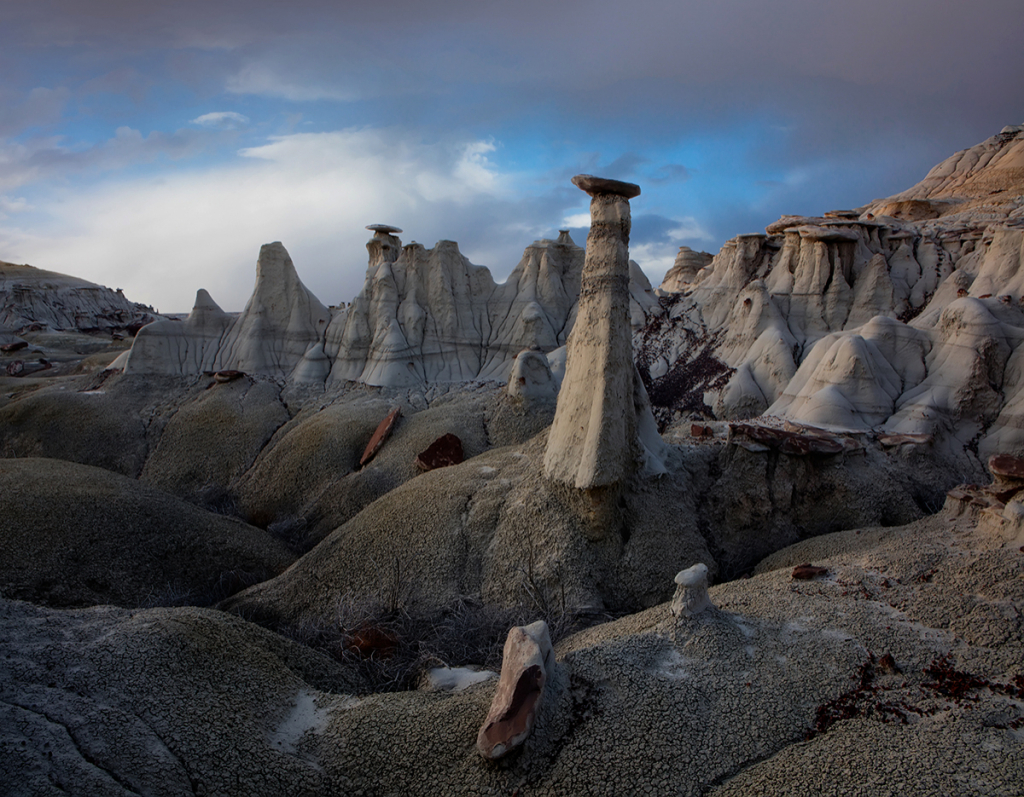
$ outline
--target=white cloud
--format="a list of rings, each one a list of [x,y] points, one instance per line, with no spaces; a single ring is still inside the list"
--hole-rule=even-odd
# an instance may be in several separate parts
[[[367,223],[394,223],[405,229],[404,238],[430,244],[441,238],[490,234],[486,227],[518,215],[496,189],[515,181],[515,175],[502,173],[485,156],[494,150],[494,143],[424,144],[411,134],[396,130],[365,129],[277,137],[263,146],[242,150],[238,161],[206,171],[176,169],[160,175],[101,184],[86,192],[62,191],[34,204],[50,217],[44,226],[0,227],[0,252],[41,267],[71,273],[102,284],[122,286],[127,296],[171,313],[189,310],[197,288],[206,288],[225,309],[240,310],[251,293],[255,259],[261,244],[280,239],[289,250],[304,282],[327,304],[350,301],[360,289],[366,266]],[[527,240],[506,249],[501,241],[487,241],[486,252],[502,251],[496,272],[512,268]],[[118,138],[135,139],[138,131],[124,130]]]
[[[696,240],[701,241],[710,241],[714,239],[713,235],[700,225],[700,223],[693,217],[685,217],[681,219],[674,220],[679,226],[673,228],[668,231],[669,237],[676,241]]]
[[[589,211],[564,216],[562,223],[562,227],[574,228],[589,227],[591,222],[591,217]]]
[[[0,195],[0,220],[6,219],[11,214],[20,213],[32,209],[32,207],[26,199],[22,197],[11,197]]]
[[[245,126],[250,122],[249,118],[242,114],[230,111],[223,112],[213,112],[204,114],[192,120],[192,124],[219,129],[235,129]]]
[[[225,88],[228,93],[243,95],[256,95],[283,99],[300,102],[322,100],[351,101],[359,98],[358,92],[336,87],[329,87],[312,83],[300,83],[285,78],[265,64],[250,63],[244,66],[235,74],[227,78]]]

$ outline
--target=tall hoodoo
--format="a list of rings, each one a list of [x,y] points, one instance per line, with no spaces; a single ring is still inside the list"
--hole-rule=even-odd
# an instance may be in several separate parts
[[[591,196],[591,218],[576,322],[568,341],[565,375],[544,459],[546,476],[584,490],[623,482],[642,461],[651,472],[665,471],[657,460],[660,438],[645,446],[652,427],[657,434],[646,393],[634,369],[631,340],[628,243],[630,230],[630,199],[641,194],[638,185],[579,174],[571,181]]]

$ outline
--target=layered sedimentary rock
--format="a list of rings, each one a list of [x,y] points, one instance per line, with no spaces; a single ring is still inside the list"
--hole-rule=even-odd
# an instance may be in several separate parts
[[[1024,337],[1024,168],[1024,127],[1013,127],[935,167],[920,184],[901,194],[852,211],[834,211],[817,218],[785,216],[761,234],[739,236],[726,243],[712,262],[687,281],[667,280],[661,287],[668,313],[637,334],[638,364],[663,423],[675,410],[727,419],[752,417],[764,412],[801,423],[895,434],[935,435],[953,453],[970,457],[1024,447],[1024,420],[1018,348]]]
[[[0,261],[0,326],[16,330],[37,325],[54,330],[100,331],[128,330],[133,331],[158,317],[153,308],[129,301],[119,289],[113,290],[78,278],[25,265],[17,265]]]
[[[556,240],[537,240],[526,249],[522,260],[503,284],[496,284],[487,268],[471,264],[452,241],[440,241],[432,250],[415,243],[404,246],[391,225],[371,225],[374,235],[368,243],[369,263],[364,288],[350,305],[328,310],[303,286],[283,246],[271,243],[261,249],[254,294],[239,317],[223,313],[206,291],[199,292],[194,310],[185,322],[169,321],[148,328],[123,366],[128,373],[190,374],[227,369],[275,376],[302,383],[335,384],[350,381],[389,387],[417,387],[429,384],[489,380],[506,381],[515,358],[524,350],[550,352],[563,346],[574,323],[584,252],[564,230]],[[644,274],[635,263],[629,263],[629,323],[637,330],[661,309]]]

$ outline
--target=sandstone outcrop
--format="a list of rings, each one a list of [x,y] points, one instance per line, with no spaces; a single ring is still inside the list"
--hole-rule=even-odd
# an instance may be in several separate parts
[[[308,352],[322,342],[332,315],[302,283],[286,250],[279,242],[262,246],[257,263],[255,289],[244,310],[237,316],[224,313],[205,290],[198,291],[193,310],[184,322],[165,321],[147,328],[136,341],[124,365],[124,373],[182,375],[231,370],[287,378],[303,362]],[[308,364],[301,376],[308,378]]]

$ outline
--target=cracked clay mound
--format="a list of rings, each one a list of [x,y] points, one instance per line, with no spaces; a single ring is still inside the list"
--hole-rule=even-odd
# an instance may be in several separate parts
[[[534,795],[617,794],[622,784],[660,794],[789,794],[793,789],[822,794],[1014,794],[1024,776],[1020,727],[1024,721],[1024,638],[1019,617],[1024,601],[1024,564],[1018,550],[994,547],[967,519],[940,515],[905,527],[845,532],[779,552],[755,577],[711,588],[713,607],[679,628],[664,605],[579,633],[556,646],[557,662],[534,733],[515,756],[497,766],[479,757],[474,744],[496,684],[490,680],[453,693],[417,691],[356,697],[362,686],[352,670],[235,617],[199,609],[56,611],[3,600],[0,639],[0,786],[6,795],[49,794],[60,783],[72,794],[176,793],[183,789],[215,794],[346,793],[526,793]],[[791,564],[811,554],[828,573],[808,582],[790,579]]]

